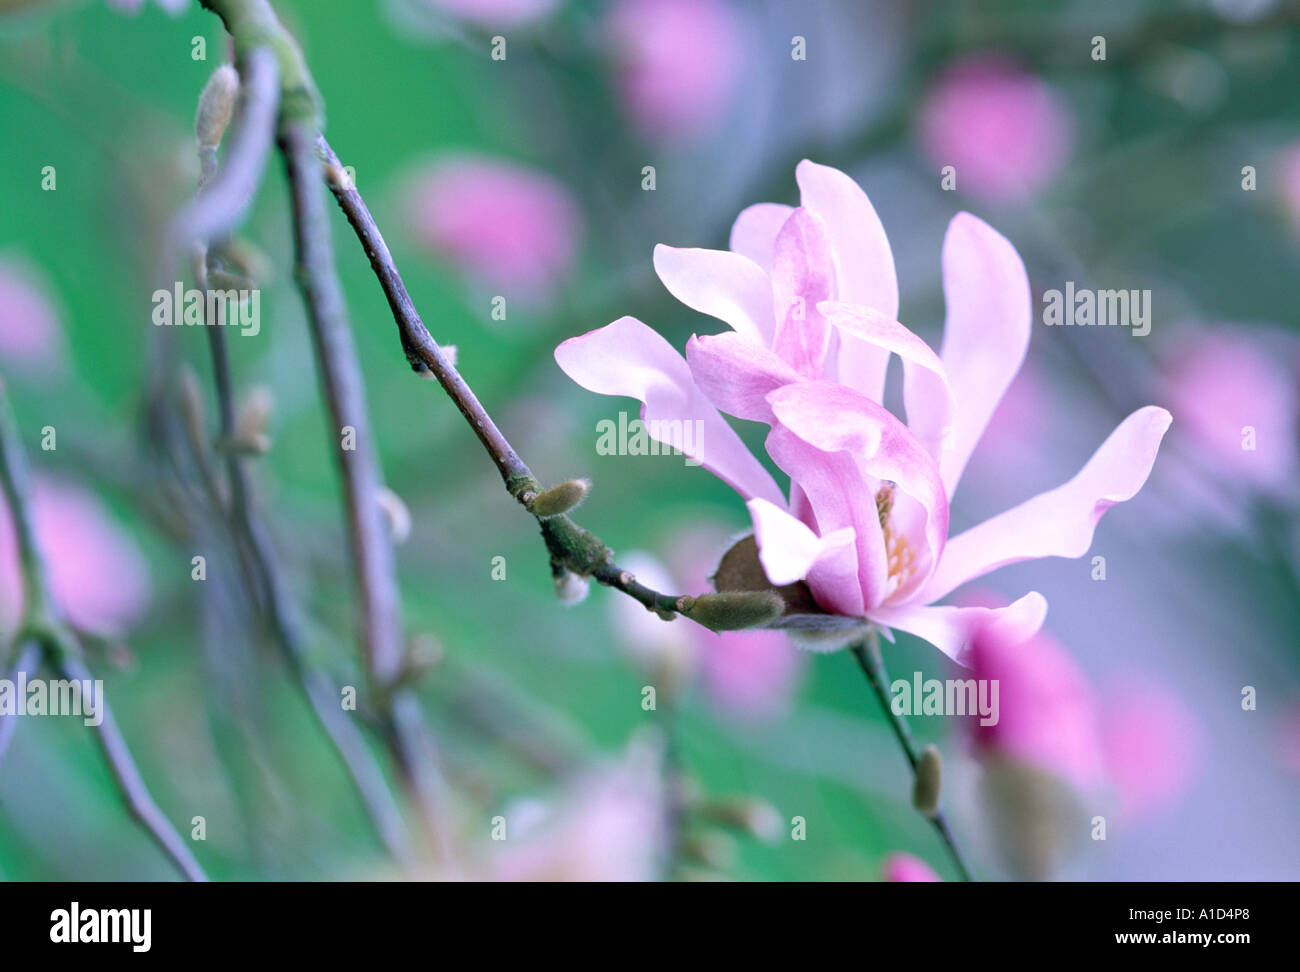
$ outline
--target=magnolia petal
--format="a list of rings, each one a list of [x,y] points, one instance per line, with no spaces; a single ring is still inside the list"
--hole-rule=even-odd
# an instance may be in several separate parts
[[[730,235],[729,247],[734,252],[747,257],[765,271],[770,269],[776,236],[793,211],[793,207],[783,204],[759,203],[750,206],[741,212],[734,222]]]
[[[754,344],[735,332],[701,337],[692,336],[686,347],[686,358],[697,386],[722,411],[743,419],[771,424],[774,420],[766,396],[778,387],[804,379],[776,354]]]
[[[905,404],[909,427],[937,460],[947,495],[951,498],[965,466],[1002,397],[1023,362],[1030,335],[1031,299],[1026,270],[1013,245],[985,223],[967,213],[959,213],[950,223],[943,246],[943,282],[947,311],[941,355],[953,401],[948,397],[938,377],[930,371],[914,370],[905,377]]]
[[[932,372],[941,382],[949,398],[953,397],[942,362],[938,356],[925,342],[905,326],[871,307],[838,301],[825,301],[817,307],[832,325],[838,328],[842,334],[852,335],[852,340],[861,340],[899,356],[903,359],[905,371],[917,366]]]
[[[882,224],[867,196],[852,178],[837,169],[804,160],[796,168],[796,177],[801,193],[801,205],[821,218],[826,227],[836,266],[837,293],[841,300],[874,308],[890,319],[897,318],[899,303],[897,278],[891,249]],[[882,398],[889,353],[879,348],[850,341],[840,345],[837,378],[878,403]]]
[[[854,531],[853,547],[836,548],[834,555],[810,570],[809,585],[819,605],[828,612],[861,618],[867,605],[877,603],[884,593],[887,576],[887,559],[883,533],[872,493],[854,459],[846,453],[828,453],[808,443],[781,425],[775,425],[767,437],[766,448],[773,461],[800,486],[823,534],[833,533],[848,527]]]
[[[936,464],[902,423],[883,407],[851,389],[835,383],[823,381],[786,385],[767,396],[777,420],[801,439],[826,452],[848,451],[865,475],[895,483],[900,490],[917,501],[925,511],[923,537],[931,559],[926,564],[932,567],[940,558],[948,528],[948,505]]]
[[[761,563],[768,580],[774,585],[781,586],[803,580],[825,552],[852,544],[854,538],[852,528],[845,528],[821,538],[799,520],[780,508],[762,499],[754,499],[747,503],[755,530]]]
[[[879,608],[871,612],[870,619],[877,623],[913,634],[932,644],[958,663],[969,667],[969,657],[973,640],[981,634],[992,634],[1011,643],[1027,640],[1038,632],[1045,620],[1047,609],[1046,599],[1039,592],[1030,592],[1006,607],[907,606]]]
[[[1173,418],[1168,411],[1149,405],[1132,413],[1116,428],[1075,477],[1059,487],[1039,495],[950,539],[938,568],[917,599],[926,602],[936,601],[961,585],[1010,563],[1051,556],[1080,557],[1089,550],[1097,523],[1108,508],[1135,496],[1150,474],[1161,441]]]
[[[685,359],[660,335],[637,319],[625,316],[604,327],[565,341],[554,350],[557,363],[576,383],[596,393],[637,398],[644,404],[640,414],[651,437],[677,448],[733,487],[746,500],[760,496],[782,507],[785,500],[775,482],[717,410],[696,387]]]
[[[719,319],[750,340],[765,347],[771,346],[776,327],[773,312],[771,283],[762,268],[743,255],[727,251],[692,248],[677,248],[659,244],[654,251],[654,265],[661,282],[676,299],[700,313]]]
[[[831,328],[816,306],[823,301],[836,298],[835,269],[828,236],[821,220],[805,209],[798,207],[784,224],[775,241],[771,271],[771,287],[777,323],[772,349],[798,372],[809,378],[822,378]]]

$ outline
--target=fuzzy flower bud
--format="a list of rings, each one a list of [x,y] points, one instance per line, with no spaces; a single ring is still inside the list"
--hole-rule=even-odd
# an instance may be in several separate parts
[[[588,479],[574,479],[562,483],[541,492],[528,504],[529,511],[540,518],[547,518],[563,514],[577,506],[589,492],[591,484]]]
[[[926,817],[933,817],[937,811],[942,787],[942,759],[937,747],[928,744],[922,752],[916,770],[916,776],[913,791],[913,806]]]
[[[785,604],[781,596],[773,591],[729,591],[692,597],[687,596],[679,599],[677,606],[680,613],[713,631],[729,631],[762,626],[781,616],[785,608]]]
[[[200,151],[216,150],[232,117],[240,83],[238,74],[232,65],[224,64],[214,72],[203,89],[199,100],[195,125],[196,140]]]

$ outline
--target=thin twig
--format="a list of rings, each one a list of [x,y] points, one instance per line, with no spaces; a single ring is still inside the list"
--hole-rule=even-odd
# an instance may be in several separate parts
[[[540,488],[536,478],[429,332],[416,309],[382,235],[360,193],[345,174],[342,164],[323,136],[317,139],[318,152],[325,163],[328,185],[360,241],[386,297],[398,327],[401,345],[414,370],[432,374],[457,406],[495,464],[509,493],[527,509]],[[634,576],[614,563],[612,551],[597,537],[564,515],[538,520],[551,557],[570,570],[625,593],[665,617],[677,613],[679,596],[662,594],[637,582]]]
[[[915,775],[920,757],[905,717],[895,714],[892,709],[888,686],[890,682],[879,647],[878,635],[873,630],[863,642],[852,646],[850,650],[867,679]],[[928,817],[950,852],[962,880],[969,881],[973,879],[959,844],[941,810]]]
[[[237,446],[235,403],[225,328],[208,321],[207,333],[218,406],[219,441],[224,443],[230,500],[227,514],[238,546],[250,570],[243,576],[260,598],[273,635],[290,670],[299,683],[315,717],[339,755],[377,833],[389,853],[401,863],[409,860],[404,822],[381,771],[355,723],[341,710],[338,692],[324,672],[307,662],[302,620],[281,574],[268,532],[251,506],[251,486],[246,457]],[[278,67],[269,49],[261,46],[248,53],[241,64],[243,110],[235,122],[226,159],[213,182],[221,182],[226,165],[243,170],[250,165],[244,154],[254,154],[263,167],[272,133],[270,124],[253,139],[243,132],[248,125],[262,126],[268,117],[273,124],[278,97]],[[204,277],[213,267],[216,250],[209,249]],[[206,456],[200,443],[195,450]],[[207,279],[199,282],[206,291]]]
[[[442,788],[434,743],[410,689],[395,686],[403,669],[399,601],[392,543],[379,501],[382,481],[371,431],[358,359],[333,261],[328,220],[313,132],[306,123],[290,119],[282,122],[279,139],[292,197],[297,278],[307,310],[321,387],[336,435],[348,437],[335,445],[344,494],[362,615],[362,636],[372,688],[383,704],[385,728],[433,845],[445,847],[445,836],[436,823]]]
[[[100,723],[96,728],[96,738],[127,810],[153,838],[188,880],[202,882],[208,879],[185,841],[173,827],[154,801],[139,771],[107,701],[102,695],[97,701]],[[65,679],[84,685],[93,682],[93,676],[71,647],[56,641],[47,645],[47,652],[52,664]]]
[[[93,680],[80,657],[76,639],[58,615],[50,598],[46,571],[38,547],[27,500],[30,495],[30,475],[6,393],[0,385],[0,480],[15,528],[26,604],[19,640],[30,639],[40,645],[46,662],[66,678],[82,684]],[[190,881],[206,881],[206,876],[189,848],[153,800],[105,699],[97,699],[102,719],[96,729],[97,740],[129,812]]]

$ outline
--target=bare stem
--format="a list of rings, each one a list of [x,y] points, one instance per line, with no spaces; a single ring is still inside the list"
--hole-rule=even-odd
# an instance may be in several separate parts
[[[915,742],[905,718],[893,712],[888,688],[890,681],[881,655],[878,634],[873,630],[864,641],[851,647],[850,651],[866,677],[915,775],[920,758]],[[969,881],[973,879],[959,844],[941,810],[936,812],[929,818],[951,855],[962,880]]]
[[[382,481],[370,427],[361,372],[333,260],[328,221],[313,130],[304,122],[284,119],[278,139],[292,195],[297,279],[306,305],[322,392],[339,440],[335,448],[344,490],[351,545],[362,611],[362,634],[373,691],[383,704],[386,728],[401,768],[434,846],[445,846],[441,831],[435,824],[442,789],[433,742],[409,688],[392,689],[403,669],[398,591],[393,549],[379,501]]]
[[[225,329],[208,321],[207,333],[219,414],[219,441],[224,442],[230,497],[228,515],[235,539],[250,570],[246,576],[263,606],[276,643],[320,725],[340,757],[380,839],[394,858],[405,863],[409,857],[404,823],[383,774],[356,724],[341,710],[338,692],[323,671],[307,662],[303,622],[279,568],[270,536],[251,505],[252,491],[246,456],[235,445],[235,402]],[[278,67],[268,48],[258,46],[242,59],[242,109],[231,134],[225,164],[209,186],[220,182],[227,167],[242,168],[249,164],[244,155],[254,153],[259,167],[263,166],[272,135],[278,96]],[[212,269],[215,254],[209,249],[204,275]],[[257,126],[257,138],[244,134],[248,126]],[[199,457],[206,457],[202,442],[194,444]],[[220,499],[212,489],[209,493],[220,510]]]
[[[328,185],[360,241],[392,311],[406,358],[416,372],[432,374],[458,408],[499,470],[507,490],[526,509],[540,490],[537,479],[428,331],[416,309],[380,231],[360,193],[345,174],[341,162],[323,136],[317,139],[318,152],[325,163]],[[623,592],[666,618],[676,613],[679,596],[660,593],[637,582],[634,576],[613,562],[613,552],[600,539],[565,516],[537,518],[552,559],[574,573],[592,577],[599,583]]]
[[[45,661],[65,678],[84,684],[93,680],[81,659],[75,638],[60,618],[48,595],[47,575],[36,541],[27,501],[30,491],[28,466],[6,394],[0,385],[0,481],[15,526],[27,608],[19,641],[29,639],[39,645]],[[153,800],[105,699],[97,699],[102,720],[96,728],[97,740],[129,812],[189,880],[204,881],[207,877],[184,841]],[[25,648],[18,661],[20,665],[34,665]]]

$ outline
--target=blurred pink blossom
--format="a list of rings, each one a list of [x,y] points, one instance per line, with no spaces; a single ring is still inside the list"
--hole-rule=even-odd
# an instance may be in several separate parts
[[[516,826],[492,861],[490,872],[493,880],[520,881],[642,882],[660,879],[667,845],[667,820],[658,753],[650,745],[636,742],[621,762],[590,772],[577,780],[553,805],[531,802],[518,813],[505,813],[506,827]]]
[[[1086,790],[1102,782],[1104,767],[1097,703],[1088,681],[1063,646],[1045,631],[1022,643],[986,631],[976,638],[972,653],[972,673],[977,680],[997,680],[999,697],[999,719],[995,725],[973,727],[977,750],[1008,757],[1052,774]]]
[[[459,20],[485,28],[522,26],[539,20],[550,14],[558,5],[559,0],[424,0],[431,6]]]
[[[73,626],[93,633],[109,635],[121,632],[141,616],[149,601],[150,587],[146,562],[133,540],[114,522],[97,497],[75,486],[38,478],[34,484],[30,507],[37,542],[45,559],[52,598]],[[24,596],[15,535],[7,507],[0,498],[0,633],[12,637],[21,621]]]
[[[882,866],[882,876],[885,881],[898,883],[911,882],[938,882],[942,880],[931,867],[917,857],[901,852],[895,852],[886,857]]]
[[[57,311],[36,276],[15,260],[0,261],[0,363],[16,366],[15,371],[20,374],[35,372],[49,373],[60,365],[63,348],[62,331]]]
[[[1107,775],[1119,798],[1121,813],[1132,820],[1149,817],[1174,805],[1190,786],[1201,759],[1202,737],[1199,725],[1183,702],[1165,686],[1147,679],[1139,680],[1130,678],[1106,696],[1102,725]]]
[[[700,134],[718,119],[734,90],[738,76],[742,29],[734,9],[724,0],[617,0],[606,17],[606,32],[614,51],[618,87],[627,113],[644,136],[652,138],[690,137]]]
[[[1207,465],[1235,481],[1293,497],[1300,447],[1300,399],[1296,391],[1295,361],[1288,362],[1251,336],[1249,329],[1219,328],[1185,334],[1162,362],[1164,394],[1171,408],[1180,415],[1179,432],[1184,442],[1199,453]]]
[[[470,155],[448,156],[424,169],[414,180],[407,208],[414,233],[421,242],[469,276],[487,286],[514,295],[545,300],[572,267],[581,237],[581,216],[576,202],[563,184],[546,174],[509,161]]]
[[[993,201],[1014,201],[1035,193],[1059,171],[1070,154],[1073,140],[1073,123],[1067,108],[1042,80],[1021,70],[1013,61],[997,55],[974,55],[949,65],[930,90],[920,110],[919,139],[926,156],[937,169],[950,165],[956,168],[957,191]]]

